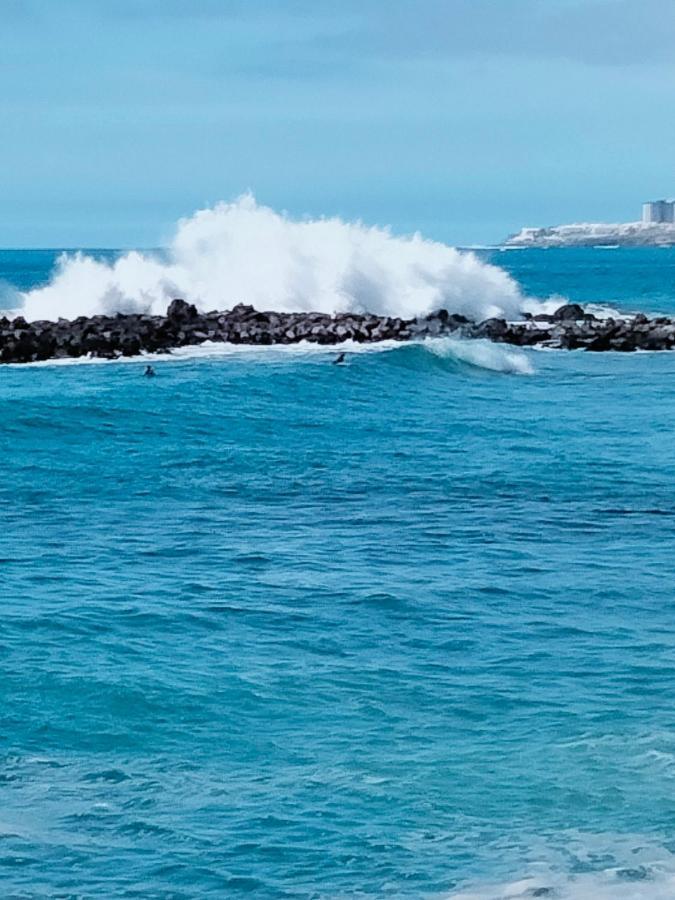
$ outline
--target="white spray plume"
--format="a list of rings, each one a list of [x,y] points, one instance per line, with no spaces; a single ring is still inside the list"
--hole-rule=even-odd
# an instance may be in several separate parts
[[[337,218],[297,221],[257,203],[250,194],[229,203],[219,204],[180,221],[168,250],[161,254],[130,252],[110,264],[80,253],[62,256],[50,284],[24,294],[20,311],[28,320],[66,318],[103,313],[140,311],[162,314],[173,297],[181,297],[196,304],[201,310],[226,309],[241,301],[266,310],[335,312],[350,311],[412,317],[442,308],[477,319],[495,316],[514,317],[524,301],[514,280],[498,267],[483,263],[476,256],[419,236],[396,237],[387,229],[345,222]]]

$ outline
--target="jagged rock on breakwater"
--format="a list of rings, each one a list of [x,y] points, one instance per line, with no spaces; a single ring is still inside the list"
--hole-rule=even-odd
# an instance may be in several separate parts
[[[584,349],[591,351],[671,350],[675,345],[675,320],[665,317],[650,319],[643,315],[622,319],[599,319],[576,304],[563,305],[553,314],[525,315],[521,321],[511,322],[496,318],[477,323],[442,309],[422,318],[409,319],[352,313],[337,314],[264,312],[240,303],[229,311],[201,313],[191,304],[177,298],[169,305],[166,316],[139,314],[100,315],[69,320],[27,322],[24,318],[0,318],[0,363],[21,363],[60,358],[96,357],[113,359],[147,353],[166,352],[178,347],[201,344],[207,341],[256,345],[291,344],[303,341],[334,346],[349,340],[364,343],[392,340],[403,341],[452,334],[466,338],[481,338],[522,347],[543,346],[561,349]]]

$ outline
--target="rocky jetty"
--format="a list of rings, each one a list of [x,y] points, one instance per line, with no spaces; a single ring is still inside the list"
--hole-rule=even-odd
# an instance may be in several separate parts
[[[611,351],[632,352],[639,350],[660,351],[675,349],[675,319],[665,317],[649,318],[643,314],[622,318],[599,318],[576,304],[569,304],[561,307],[552,314],[527,315],[522,322],[505,322],[499,319],[486,321],[467,330],[467,335],[474,337],[486,337],[494,341],[521,346],[535,346],[568,350],[581,349],[593,352]]]
[[[576,304],[564,305],[551,315],[525,315],[521,321],[511,322],[496,318],[477,323],[442,309],[423,318],[409,319],[350,313],[335,314],[263,312],[241,303],[229,311],[201,313],[185,300],[176,299],[170,305],[165,316],[138,314],[85,317],[69,320],[27,322],[22,318],[0,318],[0,363],[21,363],[60,358],[95,357],[113,359],[145,353],[166,352],[178,347],[201,344],[207,341],[257,345],[290,344],[304,341],[326,345],[337,345],[348,340],[364,343],[388,340],[404,341],[452,334],[466,338],[480,338],[523,347],[534,346],[595,351],[669,350],[675,348],[675,319],[665,318],[648,319],[645,315],[619,319],[599,319]]]

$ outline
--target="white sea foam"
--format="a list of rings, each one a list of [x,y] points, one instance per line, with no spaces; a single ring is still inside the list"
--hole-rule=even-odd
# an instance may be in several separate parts
[[[183,346],[164,352],[153,354],[143,352],[139,355],[114,359],[87,356],[72,358],[57,358],[25,363],[9,363],[4,365],[21,368],[36,367],[91,365],[112,366],[116,365],[137,364],[141,361],[155,363],[183,361],[195,359],[217,359],[240,358],[254,361],[273,362],[286,358],[319,357],[334,358],[338,353],[343,352],[352,355],[390,351],[413,345],[412,342],[404,344],[393,340],[363,344],[347,340],[339,345],[326,346],[304,341],[286,345],[261,345],[206,341],[200,344]]]
[[[11,312],[20,312],[29,320],[136,311],[163,313],[171,299],[182,296],[204,310],[227,308],[238,302],[250,303],[258,308],[285,311],[357,311],[411,317],[444,307],[477,319],[517,316],[524,300],[515,281],[500,268],[482,262],[474,255],[416,235],[397,238],[387,229],[346,222],[339,219],[295,220],[259,204],[248,194],[232,202],[202,210],[179,222],[169,248],[161,253],[129,252],[111,264],[81,253],[62,255],[50,284],[22,295],[20,311],[15,304]]]
[[[507,374],[528,375],[535,371],[527,356],[519,351],[512,351],[483,340],[465,340],[454,338],[432,338],[421,341],[400,342],[392,340],[370,343],[348,341],[329,347],[304,341],[295,344],[262,346],[207,341],[201,344],[176,348],[169,353],[147,354],[110,360],[98,357],[86,357],[51,359],[27,363],[15,363],[5,364],[11,367],[63,367],[77,365],[98,365],[105,366],[133,364],[143,360],[154,363],[184,361],[192,359],[213,359],[246,358],[252,361],[271,362],[287,359],[317,356],[331,358],[343,351],[348,357],[386,352],[405,352],[412,348],[418,348],[442,359],[455,360],[474,367]]]
[[[620,871],[607,871],[600,873],[566,876],[552,873],[548,876],[527,878],[507,884],[491,886],[449,895],[447,900],[532,900],[536,897],[548,900],[672,900],[675,896],[675,872],[668,873],[656,871],[644,875],[638,868],[633,879]]]
[[[528,873],[515,880],[498,884],[487,884],[468,887],[449,894],[445,900],[531,900],[536,897],[548,900],[672,900],[675,895],[675,857],[668,849],[641,835],[618,835],[570,833],[564,846],[555,850],[541,846],[535,856],[540,856],[540,862],[530,865]],[[570,871],[570,861],[575,861],[574,871]],[[602,868],[597,867],[602,860],[606,861]]]
[[[522,309],[524,312],[528,312],[534,315],[541,313],[551,315],[556,312],[559,307],[572,302],[569,298],[558,294],[554,294],[545,299],[538,299],[529,297],[523,300]],[[591,303],[583,302],[583,307],[585,312],[594,314],[598,319],[605,319],[610,317],[619,318],[627,318],[628,316],[609,304],[600,302]]]

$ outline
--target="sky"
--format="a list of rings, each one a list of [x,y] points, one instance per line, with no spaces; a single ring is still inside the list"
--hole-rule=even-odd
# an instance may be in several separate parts
[[[150,247],[166,242],[177,219],[199,208],[251,191],[259,201],[295,216],[341,216],[462,245],[495,242],[523,226],[579,221],[625,221],[639,218],[641,201],[675,194],[675,0],[0,0],[0,246]]]

